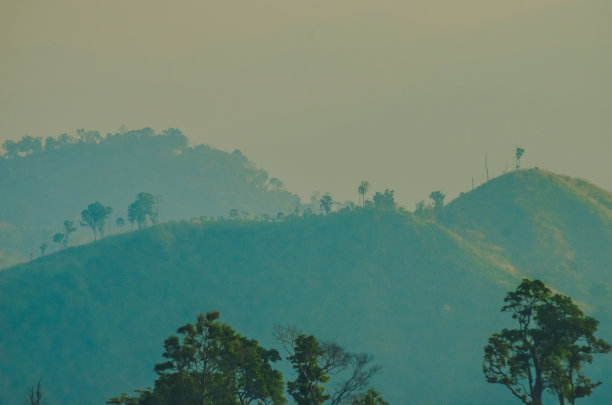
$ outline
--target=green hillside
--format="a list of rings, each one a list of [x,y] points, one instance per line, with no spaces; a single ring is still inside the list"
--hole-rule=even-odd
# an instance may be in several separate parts
[[[541,277],[553,288],[576,298],[601,321],[600,337],[612,342],[612,315],[604,310],[610,299],[607,289],[610,237],[609,209],[610,194],[588,184],[541,171],[520,171],[497,178],[453,202],[440,213],[438,223],[405,213],[367,209],[303,218],[290,217],[281,223],[229,221],[198,224],[177,222],[106,238],[96,243],[70,248],[0,272],[0,403],[21,403],[26,389],[42,377],[50,404],[102,403],[113,395],[153,385],[153,365],[161,360],[162,341],[180,325],[193,320],[196,313],[219,309],[224,320],[243,334],[260,341],[265,347],[278,347],[271,336],[275,324],[294,325],[323,339],[334,339],[353,352],[370,352],[384,368],[373,384],[391,404],[516,404],[504,387],[486,384],[482,371],[483,348],[492,332],[513,325],[509,316],[499,313],[505,293],[515,287],[523,276]],[[598,404],[612,402],[612,363],[607,359],[596,359],[591,375],[604,382],[583,404]],[[583,235],[599,236],[598,244],[589,244],[571,234],[583,225]],[[585,263],[583,279],[577,278],[572,263]],[[600,293],[588,295],[600,285]],[[548,237],[553,226],[559,231]],[[570,261],[568,251],[576,252]]]
[[[592,311],[609,313],[609,300],[612,293],[612,194],[585,181],[558,175],[538,169],[516,171],[492,180],[473,191],[450,203],[445,209],[441,222],[454,231],[471,240],[494,245],[494,249],[515,265],[519,272],[538,278],[581,301],[588,303]]]
[[[85,397],[98,404],[113,394],[152,384],[152,366],[159,359],[162,340],[197,312],[216,309],[240,331],[271,346],[273,324],[294,324],[322,337],[334,338],[354,351],[370,351],[385,368],[377,384],[395,404],[408,399],[417,401],[459,398],[465,403],[480,398],[482,403],[493,390],[481,382],[480,355],[491,325],[496,323],[497,309],[487,303],[497,302],[515,281],[504,269],[492,265],[463,247],[463,242],[433,224],[421,222],[410,215],[373,212],[360,212],[277,224],[258,223],[201,225],[171,224],[140,232],[106,239],[94,244],[73,248],[0,273],[2,325],[11,327],[1,331],[3,401],[16,401],[29,381],[42,377],[48,386],[50,402],[67,404],[78,403]],[[435,374],[449,383],[443,387],[431,380]],[[453,381],[458,379],[465,383],[459,391]]]
[[[3,144],[6,153],[0,157],[0,224],[0,246],[10,255],[26,258],[31,254],[38,256],[41,243],[52,245],[52,235],[63,230],[63,221],[67,219],[79,223],[81,211],[96,200],[113,209],[111,222],[122,216],[127,222],[127,208],[139,192],[147,192],[159,198],[159,214],[161,222],[204,216],[228,216],[230,209],[236,209],[242,215],[276,215],[279,211],[288,213],[294,210],[298,202],[297,196],[285,191],[277,179],[270,178],[264,170],[259,169],[238,150],[231,153],[224,152],[205,145],[189,146],[187,138],[177,129],[169,129],[156,134],[150,127],[139,130],[103,135],[95,131],[77,131],[78,137],[63,134],[57,138],[49,137],[44,141],[27,136],[18,141],[8,141]],[[72,236],[72,242],[87,243],[92,236],[84,229]]]

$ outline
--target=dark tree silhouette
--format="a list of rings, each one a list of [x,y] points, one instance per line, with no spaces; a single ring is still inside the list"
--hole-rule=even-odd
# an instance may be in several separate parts
[[[594,354],[609,352],[611,347],[608,343],[593,336],[597,329],[598,321],[591,317],[585,316],[569,297],[553,293],[541,281],[524,279],[515,291],[509,292],[504,299],[503,312],[509,312],[518,323],[518,329],[505,329],[491,336],[485,350],[483,369],[487,382],[502,384],[508,388],[513,395],[527,405],[541,405],[543,393],[547,390],[558,397],[560,404],[574,404],[576,399],[590,395],[592,391],[601,382],[593,382],[583,374],[583,365],[592,362]]]
[[[65,236],[63,241],[64,247],[68,246],[69,242],[69,235],[76,231],[77,228],[74,226],[74,222],[70,220],[65,220],[64,223],[64,234]]]
[[[333,202],[331,195],[328,192],[321,197],[320,202],[320,208],[325,214],[329,214],[331,211],[331,209]]]
[[[520,169],[520,161],[525,152],[525,149],[518,147],[515,152],[516,164],[516,169]]]
[[[5,156],[6,158],[11,159],[19,157],[19,147],[18,143],[12,140],[8,140],[4,142],[2,146],[5,151]]]
[[[88,209],[81,211],[81,226],[86,226],[91,228],[94,234],[94,240],[97,240],[97,230],[102,231],[104,227],[105,221],[107,214],[106,207],[97,201],[88,205]]]
[[[384,193],[376,192],[373,198],[373,203],[375,208],[385,210],[391,210],[395,209],[396,205],[394,198],[394,190],[385,189]]]
[[[438,212],[443,208],[444,204],[444,202],[445,194],[438,190],[430,193],[429,197],[434,203],[434,209],[437,213]]]
[[[287,383],[287,391],[294,399],[297,405],[321,405],[327,401],[332,405],[338,405],[343,404],[353,396],[359,396],[366,387],[370,379],[380,371],[381,367],[377,365],[370,365],[372,357],[366,354],[355,354],[346,352],[342,347],[333,342],[318,342],[314,336],[302,334],[298,329],[276,326],[275,331],[275,337],[285,350],[297,376],[295,380]],[[329,390],[325,384],[329,382],[332,376],[345,379],[335,382],[335,391]]]
[[[362,180],[358,188],[358,193],[360,196],[362,208],[363,207],[365,206],[365,195],[368,191],[369,187],[369,182],[364,180],[363,182]]]
[[[65,235],[62,233],[55,233],[52,238],[54,243],[56,243],[60,245],[61,247],[65,247]]]
[[[277,350],[267,350],[260,346],[258,342],[239,335],[229,326],[218,321],[219,312],[210,312],[205,315],[200,313],[195,324],[188,323],[178,328],[177,335],[168,337],[164,343],[164,362],[157,364],[154,369],[158,376],[153,390],[143,391],[139,398],[131,398],[124,394],[119,397],[112,398],[106,403],[117,404],[168,405],[192,405],[211,404],[240,405],[259,404],[282,405],[286,402],[282,395],[284,387],[281,373],[271,367],[271,363],[281,360]]]
[[[142,192],[137,195],[137,199],[128,207],[128,220],[133,224],[134,222],[137,223],[139,229],[142,229],[146,224],[147,218],[149,218],[152,224],[154,222],[154,213],[155,199],[153,195],[146,192]]]
[[[18,143],[19,152],[26,154],[30,154],[39,153],[42,151],[42,142],[41,138],[36,138],[25,135]]]

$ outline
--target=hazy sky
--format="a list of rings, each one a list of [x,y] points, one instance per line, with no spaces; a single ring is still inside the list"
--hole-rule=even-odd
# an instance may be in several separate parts
[[[411,208],[433,190],[442,189],[451,198],[484,180],[484,158],[487,153],[491,176],[511,168],[514,148],[525,147],[524,167],[536,166],[587,179],[612,191],[612,0],[250,0],[246,1],[74,0],[0,0],[0,141],[28,135],[44,137],[83,128],[115,133],[122,124],[133,129],[149,126],[157,130],[178,126],[194,144],[205,143],[229,152],[236,148],[307,200],[312,190],[329,191],[337,199],[357,199],[356,189],[360,179],[370,180],[373,191],[394,188],[399,201]]]

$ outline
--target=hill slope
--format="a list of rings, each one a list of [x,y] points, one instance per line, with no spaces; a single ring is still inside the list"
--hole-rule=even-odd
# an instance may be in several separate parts
[[[334,338],[352,350],[370,352],[386,367],[377,384],[393,403],[434,403],[451,399],[484,403],[494,390],[483,384],[480,369],[481,351],[496,317],[503,292],[517,282],[505,269],[487,262],[464,246],[465,242],[432,224],[414,219],[411,215],[371,212],[362,212],[276,224],[165,225],[141,232],[109,238],[87,246],[73,248],[0,273],[1,347],[2,358],[0,403],[17,401],[29,381],[44,377],[51,403],[78,404],[84,397],[96,404],[119,392],[152,385],[152,365],[160,359],[162,340],[180,324],[193,320],[195,313],[218,308],[225,320],[245,334],[273,346],[271,335],[274,324],[294,324],[323,338]]]
[[[248,212],[251,216],[263,214],[275,215],[280,211],[287,213],[295,209],[298,198],[269,181],[267,172],[258,168],[237,150],[232,153],[223,152],[204,145],[193,147],[187,146],[187,138],[174,128],[157,134],[149,128],[103,136],[94,131],[79,131],[80,140],[64,134],[58,138],[47,138],[44,149],[34,138],[25,137],[17,143],[5,143],[6,155],[0,159],[0,222],[4,222],[11,227],[0,227],[1,247],[9,253],[20,253],[23,258],[30,253],[38,254],[38,246],[45,241],[52,246],[51,236],[62,231],[62,223],[66,218],[78,224],[81,212],[92,202],[97,201],[113,208],[111,221],[122,216],[127,222],[127,208],[136,198],[137,193],[144,191],[161,197],[159,216],[161,221],[186,219],[203,216],[227,216],[230,209],[237,209],[239,213]],[[85,230],[74,235],[73,240],[90,241],[89,231]]]
[[[492,180],[473,191],[450,203],[445,210],[440,222],[471,241],[490,244],[517,267],[520,272],[542,280],[571,295],[576,299],[590,303],[596,311],[609,311],[609,298],[612,293],[612,194],[585,181],[558,175],[538,169],[516,171]]]
[[[103,403],[108,397],[153,384],[153,364],[161,360],[162,340],[201,311],[220,310],[223,319],[240,332],[273,347],[273,324],[293,324],[319,337],[335,339],[350,350],[370,352],[385,368],[374,384],[392,404],[513,404],[515,399],[501,386],[486,385],[481,369],[483,347],[491,333],[513,325],[508,316],[499,312],[505,292],[515,287],[522,276],[541,278],[550,286],[581,301],[601,322],[601,337],[612,342],[612,319],[608,295],[610,230],[610,194],[585,183],[540,171],[518,171],[494,180],[450,203],[440,215],[438,223],[422,220],[409,214],[367,210],[291,220],[281,223],[225,222],[202,224],[171,223],[133,233],[114,236],[89,245],[71,248],[0,272],[0,403],[21,402],[26,387],[43,377],[51,404]],[[591,376],[604,382],[584,404],[598,404],[612,401],[611,361],[596,360]],[[587,234],[599,238],[597,244],[582,243]],[[584,263],[582,277],[577,277],[575,263]],[[582,227],[582,239],[572,235]]]

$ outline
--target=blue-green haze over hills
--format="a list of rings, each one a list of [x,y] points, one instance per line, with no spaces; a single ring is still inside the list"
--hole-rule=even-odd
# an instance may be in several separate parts
[[[119,231],[114,221],[121,216],[129,229],[127,208],[140,192],[151,193],[157,200],[158,221],[225,216],[234,208],[242,217],[275,216],[279,212],[289,213],[295,209],[299,201],[297,196],[285,190],[281,181],[256,166],[238,150],[228,153],[203,145],[189,145],[188,139],[177,128],[156,132],[149,128],[105,135],[93,130],[78,130],[74,136],[64,134],[44,139],[25,137],[4,143],[4,156],[0,160],[0,268],[40,254],[39,247],[43,242],[49,245],[48,252],[57,249],[52,240],[53,234],[63,231],[63,220],[72,220],[79,229],[71,237],[73,243],[85,243],[91,240],[90,231],[79,227],[80,212],[95,200],[112,208],[112,214],[107,222],[106,233]]]
[[[500,312],[505,292],[515,287],[523,277],[539,278],[552,288],[575,298],[586,312],[601,321],[600,336],[612,341],[612,314],[609,309],[612,286],[612,194],[586,182],[535,169],[514,171],[492,180],[449,203],[440,211],[417,215],[406,211],[355,207],[324,215],[287,215],[282,221],[268,222],[243,219],[189,222],[173,221],[138,231],[110,236],[96,242],[62,250],[0,272],[0,403],[20,402],[27,387],[42,377],[51,404],[103,403],[108,397],[153,385],[153,365],[161,360],[162,340],[200,312],[219,309],[225,322],[268,347],[275,347],[272,331],[275,324],[296,326],[319,337],[337,341],[352,351],[372,353],[384,369],[372,382],[392,404],[515,404],[504,387],[487,384],[482,373],[483,348],[490,334],[513,324],[509,316]],[[612,363],[605,357],[597,357],[589,372],[604,383],[583,404],[601,404],[612,400]]]
[[[452,405],[573,404],[612,405],[612,354],[612,304],[612,25],[611,0],[410,0],[208,1],[176,0],[34,1],[0,0],[0,405],[23,404],[41,383],[45,405],[115,404],[122,405],[247,405],[236,389],[249,378],[265,405],[331,405]],[[349,363],[373,356],[370,399],[300,401],[296,350],[284,352],[276,332],[303,330],[302,349]],[[209,345],[175,347],[177,329],[197,319],[196,326],[216,335]],[[534,374],[533,403],[513,394],[499,382],[510,374],[523,381]],[[344,372],[309,393],[333,394]],[[505,301],[513,294],[528,311],[518,315]],[[495,358],[515,365],[495,374]],[[207,361],[202,365],[188,354],[195,353]],[[271,366],[283,372],[284,386]]]

